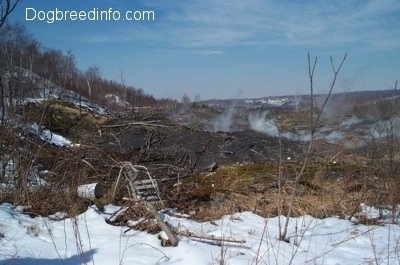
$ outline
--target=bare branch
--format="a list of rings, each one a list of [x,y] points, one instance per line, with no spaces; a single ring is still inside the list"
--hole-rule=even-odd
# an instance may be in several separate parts
[[[99,126],[99,128],[115,128],[124,127],[135,126],[152,127],[158,127],[165,128],[170,126],[159,124],[157,124],[153,122],[130,122],[128,123],[121,124],[107,125]]]
[[[317,56],[315,59],[312,67],[311,68],[310,55],[308,52],[308,60],[309,76],[312,77],[314,76],[314,74],[317,62]]]
[[[316,125],[319,121],[323,111],[325,108],[328,101],[330,97],[337,80],[338,75],[347,57],[347,52],[342,59],[338,69],[336,71],[333,61],[332,56],[330,57],[332,69],[333,71],[333,76],[331,84],[329,88],[328,95],[327,95],[321,108],[315,121],[315,123]],[[314,129],[315,131],[315,128]]]
[[[15,8],[20,0],[0,0],[0,28],[3,26],[7,18]]]

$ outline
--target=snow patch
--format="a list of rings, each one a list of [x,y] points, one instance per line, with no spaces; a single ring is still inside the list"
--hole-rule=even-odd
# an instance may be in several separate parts
[[[31,126],[31,128],[35,134],[39,134],[40,139],[54,145],[62,147],[64,146],[68,146],[72,145],[72,142],[66,138],[58,134],[54,133],[47,129],[43,129],[41,130],[39,129],[39,125],[37,123],[33,123]]]

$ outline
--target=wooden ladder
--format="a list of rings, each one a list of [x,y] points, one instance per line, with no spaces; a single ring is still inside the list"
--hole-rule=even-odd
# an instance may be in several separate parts
[[[156,180],[152,178],[149,172],[146,167],[138,165],[134,165],[130,162],[123,162],[120,166],[120,170],[115,188],[114,190],[113,197],[114,198],[117,187],[120,181],[122,176],[126,178],[129,186],[130,198],[127,198],[127,200],[134,201],[138,203],[142,203],[148,210],[154,214],[156,220],[158,225],[167,235],[171,246],[178,246],[178,240],[177,238],[170,228],[167,223],[165,223],[161,216],[154,206],[155,203],[159,203],[163,204],[160,195],[157,182]],[[148,178],[141,180],[137,180],[139,175],[140,171],[144,171],[146,177]]]

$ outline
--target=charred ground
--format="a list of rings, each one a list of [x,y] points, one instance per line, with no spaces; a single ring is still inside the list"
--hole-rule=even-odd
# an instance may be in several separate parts
[[[115,113],[77,104],[65,99],[32,101],[21,105],[18,111],[20,125],[36,123],[71,140],[75,146],[60,147],[49,144],[23,126],[1,127],[8,140],[2,152],[19,153],[18,169],[27,176],[36,172],[47,184],[25,189],[20,178],[15,192],[2,192],[1,201],[11,201],[32,205],[32,214],[47,214],[59,211],[65,211],[74,214],[84,209],[88,202],[77,197],[74,191],[78,185],[95,182],[102,182],[109,191],[113,190],[118,173],[118,164],[125,161],[146,167],[159,184],[165,207],[174,207],[199,219],[210,219],[236,211],[251,210],[263,215],[277,215],[277,200],[284,201],[288,199],[296,172],[300,169],[306,144],[309,114],[307,97],[295,98],[283,97],[270,99],[200,102],[165,110],[142,109],[132,113]],[[320,217],[332,215],[348,216],[355,213],[361,201],[388,206],[398,202],[399,172],[398,116],[399,96],[393,92],[370,92],[365,94],[334,95],[318,129],[318,133],[310,164],[301,183],[300,195],[296,205],[295,215],[309,213]],[[114,200],[109,195],[95,202],[100,206],[106,203],[126,203],[121,200],[127,191],[122,187]],[[277,179],[280,164],[282,169],[283,183],[279,195]]]

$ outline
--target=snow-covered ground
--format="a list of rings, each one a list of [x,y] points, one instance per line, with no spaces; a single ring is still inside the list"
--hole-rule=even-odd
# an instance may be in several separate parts
[[[309,216],[291,219],[288,237],[289,243],[277,240],[278,230],[278,218],[263,218],[250,212],[237,213],[213,222],[199,223],[189,219],[165,216],[170,226],[188,229],[206,234],[245,240],[245,243],[226,243],[220,246],[211,241],[206,242],[193,238],[181,237],[177,247],[161,247],[158,236],[132,230],[125,232],[128,228],[108,225],[104,220],[120,208],[110,205],[105,207],[105,212],[100,212],[92,207],[76,218],[59,221],[40,217],[32,218],[22,213],[22,207],[15,207],[3,203],[0,207],[0,264],[19,264],[23,265],[50,264],[76,265],[81,264],[109,265],[114,264],[233,264],[365,264],[400,264],[400,224],[387,224],[376,226],[357,225],[349,221],[333,217],[324,219],[316,219]],[[365,206],[364,210],[372,210]]]

